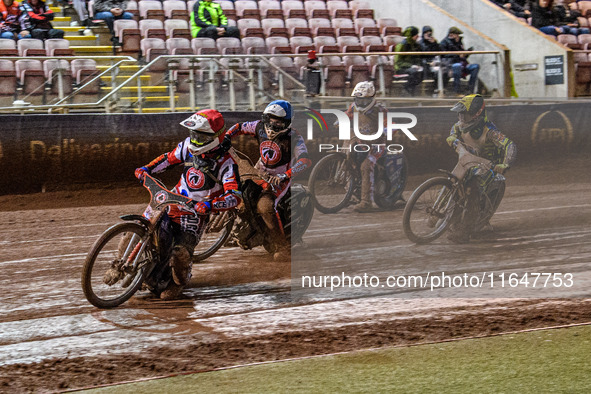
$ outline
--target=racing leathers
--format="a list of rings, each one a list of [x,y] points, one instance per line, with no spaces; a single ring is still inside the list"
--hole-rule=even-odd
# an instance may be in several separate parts
[[[222,147],[198,156],[192,155],[188,149],[190,136],[177,145],[176,149],[158,156],[147,165],[135,171],[144,171],[150,174],[162,172],[172,166],[183,165],[183,172],[179,181],[172,191],[190,198],[196,202],[195,209],[197,216],[177,205],[170,206],[167,212],[172,222],[175,245],[170,264],[173,268],[173,278],[176,284],[182,286],[186,285],[191,278],[192,254],[203,233],[209,220],[209,213],[233,209],[240,204],[241,198],[237,168],[233,159]],[[144,215],[149,218],[151,212],[147,210]]]
[[[468,131],[462,132],[458,121],[452,128],[450,134],[446,140],[450,147],[456,149],[459,143],[463,142],[471,153],[489,160],[494,164],[494,172],[502,175],[515,161],[517,151],[516,144],[497,129],[497,127],[485,115],[482,120]],[[470,175],[466,177],[467,181],[466,188],[467,197],[466,204],[466,209],[463,220],[455,221],[451,227],[450,240],[457,242],[464,242],[468,241],[479,213],[479,200],[485,186],[493,175],[490,171],[482,174],[473,169]]]
[[[279,201],[288,191],[291,184],[291,178],[306,170],[311,165],[304,139],[291,128],[272,139],[268,138],[263,122],[259,120],[236,124],[227,131],[226,136],[232,138],[238,135],[247,135],[256,138],[258,144],[260,157],[254,167],[260,171],[283,180],[278,185],[273,185],[269,182],[264,180],[253,180],[263,189],[256,203],[256,208],[267,226],[268,235],[278,251],[289,247],[282,228],[276,208]]]
[[[386,136],[382,135],[380,138],[372,142],[372,147],[363,161],[360,168],[361,174],[361,202],[355,206],[355,210],[359,212],[364,212],[371,210],[374,190],[374,171],[377,161],[382,157],[385,152],[385,148],[382,144],[386,143]],[[377,103],[370,108],[362,112],[358,112],[358,125],[360,134],[374,135],[378,129],[382,130],[386,127],[387,117],[387,110],[381,103]],[[356,110],[355,104],[351,104],[346,113],[349,118],[353,121],[353,117]],[[379,114],[383,112],[383,124],[379,124]]]

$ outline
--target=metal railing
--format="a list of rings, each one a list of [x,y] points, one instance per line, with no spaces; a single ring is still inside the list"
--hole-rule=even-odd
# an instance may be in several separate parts
[[[287,97],[286,80],[296,87],[290,91],[305,92],[305,85],[272,62],[271,57],[305,57],[309,55],[305,54],[271,54],[223,55],[161,55],[144,65],[139,70],[117,85],[116,79],[121,65],[138,62],[135,58],[128,56],[71,56],[49,57],[11,57],[11,59],[36,59],[41,60],[52,59],[63,60],[84,59],[105,60],[114,62],[108,69],[88,80],[69,95],[65,95],[62,88],[64,69],[58,68],[59,99],[57,103],[49,105],[37,105],[0,107],[0,112],[28,112],[32,111],[65,112],[76,109],[92,109],[103,108],[106,113],[113,112],[119,99],[119,92],[126,87],[137,86],[137,111],[141,113],[144,109],[143,88],[141,76],[152,72],[151,67],[164,60],[167,64],[166,73],[168,78],[169,111],[176,111],[175,93],[176,89],[175,71],[181,71],[180,63],[183,58],[189,61],[188,73],[189,97],[189,106],[192,111],[196,110],[197,100],[196,72],[207,73],[207,78],[201,86],[209,85],[209,106],[213,108],[218,106],[216,84],[216,74],[221,71],[227,73],[230,110],[237,110],[237,104],[234,85],[238,80],[248,85],[248,110],[257,110],[257,98],[264,98],[267,102],[272,99]],[[386,98],[388,84],[385,80],[384,67],[394,65],[389,60],[393,55],[438,56],[445,54],[463,55],[468,54],[496,55],[497,74],[500,81],[500,51],[464,51],[460,52],[373,52],[339,53],[317,53],[320,68],[324,71],[328,65],[323,62],[323,58],[330,56],[367,56],[377,57],[378,75],[376,79],[379,97]],[[79,93],[102,77],[111,73],[112,90],[94,102],[78,103],[69,102]],[[264,90],[265,69],[272,69],[277,75],[277,94]],[[444,95],[442,67],[438,67],[438,87],[440,98]],[[312,98],[316,101],[332,101],[332,97],[326,96],[323,79],[321,95]],[[240,60],[248,60],[248,67],[244,68],[239,67]],[[402,98],[408,104],[417,100],[412,98]],[[239,72],[239,68],[248,72],[246,76]],[[221,59],[229,59],[228,64],[224,64]],[[426,98],[417,99],[424,102]],[[203,62],[208,63],[203,67]]]

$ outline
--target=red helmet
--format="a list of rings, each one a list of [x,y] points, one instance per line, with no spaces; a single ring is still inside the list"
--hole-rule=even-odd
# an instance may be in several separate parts
[[[223,140],[225,133],[225,122],[221,113],[216,110],[210,109],[206,109],[197,112],[190,117],[179,123],[190,130],[190,141],[188,149],[192,155],[200,155],[208,152],[217,147]]]

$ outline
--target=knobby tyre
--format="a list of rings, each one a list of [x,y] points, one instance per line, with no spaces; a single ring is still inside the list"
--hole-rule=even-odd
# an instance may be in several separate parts
[[[455,195],[455,189],[451,179],[438,177],[430,179],[423,183],[413,192],[406,205],[403,214],[403,229],[405,234],[410,241],[419,244],[424,244],[432,242],[442,235],[450,225],[453,212],[456,206]]]
[[[354,184],[354,179],[353,175],[348,169],[346,163],[347,157],[341,153],[333,153],[321,159],[312,170],[309,180],[309,189],[312,195],[315,207],[321,212],[326,214],[335,213],[347,206],[353,194]]]
[[[111,308],[119,306],[130,298],[141,286],[145,277],[149,272],[151,265],[150,246],[146,247],[139,257],[141,264],[133,271],[121,272],[120,276],[114,284],[109,285],[105,283],[104,278],[108,270],[113,266],[122,265],[129,255],[146,235],[146,229],[138,223],[126,222],[117,224],[105,231],[94,244],[87,256],[83,267],[82,280],[82,287],[87,300],[96,307],[103,308]]]

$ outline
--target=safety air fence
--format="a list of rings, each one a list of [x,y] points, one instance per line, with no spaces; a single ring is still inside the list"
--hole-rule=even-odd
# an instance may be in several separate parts
[[[188,134],[179,124],[189,113],[168,113],[164,114],[130,114],[0,115],[0,194],[41,191],[47,187],[92,184],[119,184],[133,181],[133,169],[172,149]],[[502,132],[514,140],[518,148],[518,161],[549,159],[558,156],[568,160],[568,155],[589,152],[591,144],[588,131],[591,117],[587,102],[575,103],[500,105],[487,107],[488,116]],[[395,108],[397,122],[409,124],[416,118],[416,124],[408,129],[416,140],[399,131],[386,144],[401,145],[408,158],[410,174],[432,172],[440,168],[451,169],[455,162],[455,154],[444,141],[457,117],[446,107]],[[294,126],[304,138],[313,163],[324,155],[320,145],[339,147],[343,144],[334,125],[337,116],[322,111],[296,110]],[[260,112],[224,112],[227,127],[235,123],[260,119]],[[254,138],[242,136],[235,143],[235,147],[254,158],[258,155],[257,144]]]

